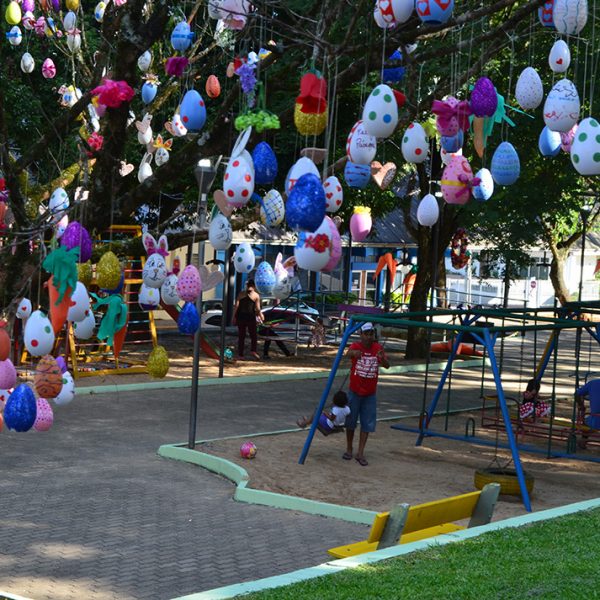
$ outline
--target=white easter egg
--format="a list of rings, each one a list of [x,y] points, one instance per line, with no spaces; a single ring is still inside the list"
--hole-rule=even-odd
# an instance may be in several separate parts
[[[474,198],[479,201],[487,201],[492,196],[494,189],[494,181],[491,172],[486,168],[482,168],[476,173],[475,177],[480,179],[480,183],[472,188],[472,193]]]
[[[73,331],[76,338],[85,340],[90,338],[93,334],[96,323],[95,322],[95,317],[93,312],[91,309],[86,312],[85,318],[80,321],[73,323]]]
[[[180,300],[179,296],[177,292],[177,286],[178,278],[176,274],[172,273],[167,276],[160,289],[161,294],[161,298],[164,303],[168,305],[177,305]]]
[[[26,323],[24,331],[24,345],[31,356],[43,356],[52,352],[55,340],[55,335],[50,321],[46,315],[38,309],[31,314]]]
[[[264,196],[260,210],[260,217],[263,224],[269,227],[275,227],[283,223],[285,216],[285,205],[281,195],[277,190],[272,189]]]
[[[81,35],[78,33],[69,33],[66,37],[67,45],[71,52],[75,53],[80,49],[81,45]]]
[[[388,21],[384,18],[378,4],[376,2],[373,14],[374,19],[378,27],[383,29],[392,28],[397,24],[392,20]]]
[[[208,14],[210,18],[217,20],[225,18],[225,13],[221,10],[221,6],[224,0],[208,0],[207,4],[208,10]]]
[[[97,21],[101,23],[103,21],[106,8],[106,3],[102,1],[99,1],[94,10],[94,17]]]
[[[573,165],[578,172],[582,175],[600,175],[600,125],[596,119],[589,117],[580,122],[572,144],[570,154]]]
[[[538,146],[540,153],[544,156],[557,156],[560,151],[561,143],[561,133],[550,130],[548,127],[544,127],[538,139]]]
[[[219,213],[212,219],[209,227],[208,236],[209,241],[215,250],[226,250],[231,245],[233,232],[229,220],[223,215]]]
[[[164,258],[160,253],[156,252],[150,255],[149,255],[144,265],[142,272],[142,279],[144,284],[149,287],[157,289],[161,287],[165,280],[168,273],[166,263]]]
[[[420,225],[430,227],[434,225],[438,221],[439,215],[439,206],[435,197],[431,194],[428,194],[423,197],[418,206],[417,211],[417,219]]]
[[[427,159],[429,148],[429,140],[423,127],[418,122],[414,122],[409,125],[404,134],[402,140],[401,149],[404,159],[408,162],[416,164],[422,163]]]
[[[565,132],[569,131],[579,120],[580,106],[580,99],[575,85],[568,79],[562,79],[555,84],[548,95],[543,110],[545,123],[551,131]]]
[[[225,173],[223,183],[223,190],[229,204],[237,208],[244,206],[248,203],[251,198],[254,191],[254,173],[252,161],[249,162],[243,153],[234,159],[229,161]]]
[[[21,70],[25,73],[32,73],[35,67],[35,62],[33,56],[29,52],[25,52],[22,56],[20,63]]]
[[[343,195],[343,188],[338,178],[332,175],[327,178],[323,184],[326,200],[326,212],[333,213],[337,212],[342,205],[344,196]]]
[[[377,144],[376,138],[368,133],[365,128],[362,120],[359,120],[352,128],[348,136],[346,146],[346,154],[351,162],[359,164],[370,164],[376,156]]]
[[[76,28],[77,18],[76,13],[72,11],[68,11],[63,18],[63,23],[65,31],[68,32]]]
[[[184,137],[187,133],[187,129],[183,123],[180,114],[175,114],[171,122],[171,133],[177,137]]]
[[[576,35],[580,33],[587,23],[588,13],[588,5],[587,0],[554,0],[553,11],[553,18],[554,24],[558,32],[568,35]]]
[[[151,66],[152,60],[152,56],[151,52],[147,50],[139,56],[137,63],[138,68],[143,72],[147,72]]]
[[[239,244],[233,256],[233,265],[237,273],[249,273],[255,267],[255,254],[248,242],[244,242]]]
[[[272,294],[274,298],[282,300],[288,298],[291,293],[291,279],[287,271],[284,270],[276,273],[276,281],[272,291]]]
[[[288,196],[298,179],[304,174],[311,173],[320,178],[320,173],[313,161],[306,157],[302,157],[296,161],[287,174],[285,185],[285,189]]]
[[[151,154],[149,159],[143,159],[139,166],[138,171],[137,177],[139,182],[142,183],[148,178],[153,175],[153,171],[151,165],[150,166]]]
[[[391,6],[394,18],[396,23],[400,24],[404,23],[409,20],[413,12],[414,8],[414,0],[388,0],[391,2]]]
[[[165,148],[161,147],[156,150],[154,158],[156,165],[159,167],[168,162],[169,158],[169,151]]]
[[[367,132],[377,138],[386,138],[393,134],[398,122],[398,108],[395,96],[391,88],[385,84],[380,84],[370,94],[365,104],[362,115],[362,121]]]
[[[72,304],[67,313],[67,318],[69,321],[76,322],[83,320],[86,316],[86,312],[90,309],[90,298],[85,285],[80,281],[78,281],[74,292],[71,297]]]
[[[138,301],[139,305],[142,310],[154,310],[159,306],[160,302],[160,290],[157,288],[153,288],[142,282],[139,292],[138,297]]]
[[[552,47],[549,54],[548,60],[551,70],[557,73],[561,73],[566,72],[570,65],[571,61],[571,55],[569,47],[564,40],[557,40]]]
[[[17,318],[22,319],[28,319],[32,312],[32,305],[31,301],[27,298],[23,298],[19,301],[16,313]]]
[[[59,187],[54,190],[49,200],[48,208],[51,216],[52,221],[57,222],[61,219],[64,213],[69,207],[70,203],[68,195],[62,187]]]
[[[75,383],[73,378],[70,372],[66,371],[62,374],[62,387],[60,393],[53,399],[56,405],[63,406],[68,404],[74,399],[75,395]]]
[[[455,152],[454,153],[448,152],[443,148],[442,149],[441,147],[440,152],[441,159],[444,165],[448,165],[452,160],[453,156],[462,156],[462,148]]]
[[[299,268],[314,271],[319,271],[327,265],[331,256],[330,248],[331,244],[331,234],[329,224],[325,218],[320,226],[313,232],[300,232],[297,243],[294,249],[294,257]]]
[[[543,100],[543,85],[540,77],[536,70],[531,67],[526,67],[521,73],[516,84],[515,95],[519,106],[525,110],[531,110],[537,108]]]
[[[8,40],[11,45],[16,46],[21,45],[23,37],[20,28],[16,25],[11,28],[9,33],[7,33]]]

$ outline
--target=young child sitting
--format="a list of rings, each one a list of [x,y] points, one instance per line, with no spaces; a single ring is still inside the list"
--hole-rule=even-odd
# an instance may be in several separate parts
[[[528,383],[526,389],[523,394],[523,401],[519,409],[519,418],[524,419],[534,415],[538,418],[548,416],[551,408],[549,404],[540,399],[539,395],[540,385],[541,385],[539,381],[535,379],[531,379]]]
[[[351,412],[348,403],[348,397],[346,393],[340,390],[333,396],[333,406],[329,412],[324,410],[320,415],[317,427],[324,436],[341,430],[345,424],[346,418]],[[299,427],[305,428],[313,422],[314,417],[303,417],[296,422]]]
[[[311,329],[311,337],[308,342],[307,346],[309,349],[311,345],[317,348],[324,344],[325,338],[325,331],[322,318],[318,317],[315,324]]]

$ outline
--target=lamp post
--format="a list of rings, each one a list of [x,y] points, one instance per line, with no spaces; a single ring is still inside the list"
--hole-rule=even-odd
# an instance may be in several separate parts
[[[580,208],[580,216],[583,224],[582,231],[581,257],[580,264],[580,277],[578,295],[578,302],[581,303],[582,299],[583,280],[583,276],[585,255],[585,248],[587,229],[588,222],[590,214],[592,210],[592,205],[586,204]]]

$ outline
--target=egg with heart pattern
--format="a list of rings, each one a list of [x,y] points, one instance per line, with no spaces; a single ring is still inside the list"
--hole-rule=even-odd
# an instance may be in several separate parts
[[[415,0],[415,7],[418,16],[423,23],[431,24],[433,25],[446,23],[452,15],[454,7],[454,0]]]
[[[545,27],[554,29],[553,10],[554,0],[547,0],[543,5],[538,8],[538,18],[541,24]]]
[[[571,55],[569,47],[564,40],[557,40],[551,48],[548,58],[549,65],[552,71],[559,73],[566,72],[570,65],[571,61]]]
[[[32,305],[31,301],[27,298],[23,298],[19,301],[16,313],[17,318],[22,319],[27,319],[31,315],[32,311]]]
[[[339,180],[335,175],[331,175],[324,181],[323,186],[325,192],[326,206],[326,212],[331,213],[335,213],[341,208],[344,198],[342,185]]]

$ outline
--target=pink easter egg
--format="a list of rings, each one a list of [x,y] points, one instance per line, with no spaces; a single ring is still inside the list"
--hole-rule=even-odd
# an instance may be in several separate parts
[[[0,362],[0,389],[4,390],[12,388],[16,385],[17,379],[17,373],[15,368],[13,364],[9,358],[5,360]]]
[[[464,156],[454,155],[447,166],[444,169],[441,182],[441,190],[445,201],[450,204],[465,204],[469,201],[471,194],[471,189],[470,185],[473,178],[473,173],[467,159]]]
[[[329,216],[325,216],[325,220],[329,227],[331,243],[330,246],[330,258],[326,265],[321,270],[324,272],[330,272],[335,269],[342,255],[342,246],[341,237],[337,228],[333,220]]]
[[[37,408],[36,418],[33,427],[36,431],[44,432],[49,430],[53,423],[53,411],[51,406],[47,400],[41,397],[36,400]]]
[[[46,58],[42,65],[42,73],[43,77],[47,79],[51,79],[55,77],[56,73],[56,67],[52,59]]]
[[[181,299],[186,302],[194,302],[197,298],[202,288],[200,275],[197,268],[193,265],[187,265],[179,277],[176,288],[178,294]]]
[[[353,214],[350,220],[350,229],[353,241],[358,242],[364,241],[368,236],[372,227],[372,219],[369,211],[363,210],[365,211],[358,211]],[[360,207],[356,207],[355,209]]]

